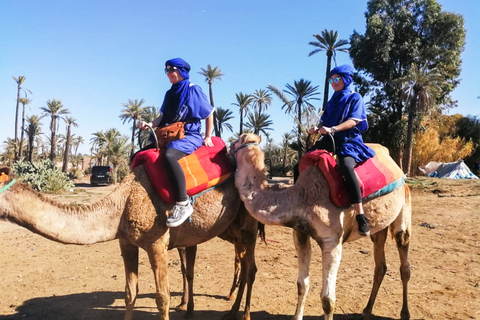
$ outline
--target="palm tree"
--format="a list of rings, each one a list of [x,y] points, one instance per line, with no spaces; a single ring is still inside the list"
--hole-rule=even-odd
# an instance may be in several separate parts
[[[63,172],[67,173],[68,169],[69,160],[71,145],[71,137],[72,139],[71,132],[71,126],[78,127],[78,125],[75,118],[66,116],[65,120],[67,127],[66,138],[64,151],[63,162],[62,172]]]
[[[84,140],[84,138],[80,136],[72,136],[72,140],[71,145],[72,143],[72,147],[74,150],[74,155],[76,156],[78,152],[78,148],[80,144],[83,144]]]
[[[427,111],[435,105],[435,98],[438,98],[442,91],[441,86],[445,81],[444,77],[438,73],[436,69],[428,69],[427,66],[421,67],[414,63],[411,66],[406,76],[397,79],[396,82],[402,85],[402,100],[408,103],[408,118],[407,133],[403,163],[403,167],[405,172],[410,176],[411,163],[413,144],[413,137],[414,129],[418,114]]]
[[[19,109],[19,105],[21,101],[20,99],[21,90],[27,91],[31,93],[31,91],[27,89],[23,89],[22,86],[26,79],[26,77],[25,76],[21,76],[17,77],[12,76],[12,77],[15,81],[17,84],[17,94],[16,105],[15,122],[15,126],[14,141],[18,142],[18,123]],[[15,159],[18,159],[18,156],[19,152],[15,149]],[[19,146],[16,142],[15,147],[16,148]]]
[[[103,130],[101,130],[96,132],[92,133],[93,136],[90,140],[91,147],[91,151],[92,155],[96,158],[96,165],[103,165],[104,161],[104,156],[103,152],[106,139]]]
[[[261,113],[261,112],[265,110],[265,112],[269,105],[270,106],[272,102],[272,98],[270,93],[266,90],[260,89],[259,90],[255,90],[252,95],[252,103],[253,107]]]
[[[160,108],[159,108],[152,106],[147,106],[144,108],[144,112],[142,116],[142,120],[146,122],[151,122],[157,118],[159,117],[160,113]],[[149,130],[140,130],[136,133],[140,149],[145,145],[149,144],[150,140],[150,134],[153,133]]]
[[[18,155],[18,159],[22,159],[23,155],[24,136],[25,128],[25,105],[29,105],[27,104],[31,103],[31,100],[27,98],[20,98],[20,103],[22,103],[22,115],[21,134],[19,149]]]
[[[270,116],[268,114],[262,113],[256,110],[253,110],[255,111],[249,113],[247,117],[249,121],[245,124],[247,128],[253,129],[253,133],[254,133],[258,135],[261,133],[267,135],[269,134],[265,131],[268,130],[272,130],[272,128],[268,128],[274,123],[270,120],[269,121]]]
[[[325,80],[324,87],[324,94],[323,105],[322,109],[325,110],[328,101],[329,87],[328,79],[330,78],[331,62],[333,56],[336,67],[336,51],[348,53],[348,48],[343,47],[349,44],[349,40],[338,40],[338,36],[339,36],[337,31],[329,30],[325,29],[320,34],[316,34],[312,35],[318,40],[309,42],[308,44],[318,48],[309,53],[309,57],[317,53],[322,51],[326,51],[327,59],[327,63]]]
[[[282,145],[281,143],[282,151],[282,171],[285,176],[286,174],[286,170],[288,157],[290,149],[290,144],[293,137],[290,133],[287,132],[282,135]]]
[[[36,115],[32,115],[32,116],[26,118],[27,124],[26,131],[28,139],[27,152],[27,159],[29,162],[33,162],[34,144],[35,140],[42,134],[41,129],[41,117],[40,117]]]
[[[310,102],[312,100],[320,100],[314,96],[320,94],[317,92],[318,86],[312,86],[310,81],[302,79],[299,81],[294,81],[294,85],[286,84],[287,89],[282,91],[273,85],[268,85],[268,89],[275,93],[280,98],[284,104],[281,109],[285,109],[285,113],[289,114],[294,113],[296,114],[295,121],[297,124],[297,133],[298,153],[299,161],[303,154],[305,144],[303,143],[302,134],[302,114],[305,109],[316,109]],[[286,93],[293,97],[291,101],[284,95]]]
[[[240,93],[236,93],[236,97],[237,103],[232,103],[232,105],[237,106],[239,109],[240,118],[239,133],[240,136],[243,132],[243,121],[244,115],[246,115],[248,111],[248,108],[252,101],[253,101],[253,97],[251,95],[242,93],[243,92],[238,92]]]
[[[128,163],[129,156],[128,155],[128,150],[130,147],[128,141],[128,137],[122,136],[118,130],[113,127],[105,132],[104,139],[104,147],[103,152],[107,159],[108,163],[112,165],[112,169],[113,181],[115,184],[117,181],[117,172],[120,166]]]
[[[234,118],[233,113],[232,111],[228,109],[224,109],[218,106],[217,111],[217,118],[220,136],[219,134],[219,138],[223,132],[224,127],[230,131],[231,132],[233,132],[233,128],[231,124],[228,123],[228,121]]]
[[[58,119],[65,119],[60,115],[68,114],[71,112],[67,109],[65,109],[61,101],[56,99],[52,99],[47,101],[47,107],[42,107],[40,108],[43,112],[42,116],[50,116],[51,118],[50,128],[51,132],[51,139],[50,137],[51,148],[49,158],[52,162],[55,162],[56,152],[56,133],[59,124]]]
[[[18,142],[13,139],[7,137],[7,138],[8,139],[3,142],[5,145],[4,149],[4,153],[2,155],[2,162],[11,167],[12,165],[15,161],[16,151],[18,147]]]
[[[217,67],[212,68],[210,64],[208,64],[206,69],[201,68],[202,72],[197,72],[205,77],[205,81],[208,83],[209,87],[209,92],[210,104],[214,107],[213,93],[212,86],[214,80],[219,79],[217,80],[222,80],[222,76],[224,75],[220,69],[216,66]],[[214,113],[214,128],[215,134],[216,136],[220,136],[220,134],[217,121],[217,115],[215,110]]]
[[[144,98],[139,101],[137,98],[133,100],[129,99],[128,102],[123,104],[124,109],[122,109],[122,113],[119,117],[123,120],[123,125],[125,122],[129,122],[133,120],[131,140],[131,149],[130,153],[132,157],[134,153],[134,146],[135,132],[137,128],[137,122],[145,112],[145,107],[141,107],[144,102]],[[141,144],[139,140],[139,146]]]

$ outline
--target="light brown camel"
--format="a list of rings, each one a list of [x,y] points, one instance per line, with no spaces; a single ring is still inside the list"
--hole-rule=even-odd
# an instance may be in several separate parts
[[[226,233],[225,237],[235,239],[235,245],[242,254],[240,277],[241,283],[236,300],[226,318],[235,319],[247,284],[247,291],[243,319],[250,319],[250,305],[251,293],[256,271],[254,252],[256,242],[257,222],[244,209],[234,184],[233,179],[219,187],[198,197],[194,205],[195,211],[190,222],[186,222],[179,227],[170,229],[166,227],[166,219],[173,206],[162,201],[153,188],[142,166],[137,166],[111,194],[95,204],[80,206],[71,206],[60,204],[50,200],[22,183],[13,183],[12,177],[0,184],[0,219],[9,220],[49,239],[66,244],[85,245],[118,239],[124,263],[126,276],[126,309],[125,320],[133,320],[133,311],[138,291],[138,261],[139,247],[147,252],[154,275],[156,287],[156,302],[160,315],[160,319],[169,319],[170,295],[167,264],[167,250],[180,247],[191,247]],[[10,168],[1,168],[0,172],[11,175]],[[189,299],[190,314],[193,312],[193,299]],[[194,293],[190,290],[188,297],[192,298]]]
[[[231,145],[231,151],[236,156],[237,166],[235,182],[247,209],[256,219],[267,225],[276,225],[294,228],[294,240],[299,262],[299,272],[297,281],[298,291],[298,299],[296,311],[293,319],[298,320],[302,319],[306,296],[309,288],[309,271],[311,256],[310,238],[314,239],[319,245],[322,251],[323,283],[321,294],[322,305],[326,320],[332,320],[335,306],[335,293],[336,279],[342,253],[342,243],[359,239],[353,208],[343,209],[336,207],[330,199],[327,181],[318,167],[311,167],[302,172],[294,185],[277,192],[267,187],[264,155],[259,146],[260,138],[253,134],[244,134]],[[364,203],[365,212],[369,222],[374,249],[375,268],[373,286],[368,303],[363,312],[364,318],[369,319],[380,286],[386,272],[384,246],[389,229],[396,242],[400,258],[400,271],[403,289],[403,303],[401,311],[401,320],[409,319],[407,296],[407,288],[410,275],[410,265],[407,259],[411,232],[411,199],[409,188],[405,185],[387,194]]]

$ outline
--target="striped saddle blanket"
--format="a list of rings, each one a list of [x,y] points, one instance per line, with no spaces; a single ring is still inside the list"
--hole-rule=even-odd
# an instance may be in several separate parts
[[[224,181],[230,177],[234,170],[234,166],[228,157],[225,143],[220,137],[212,137],[213,147],[202,146],[193,153],[179,160],[186,176],[187,195],[192,196],[216,185]],[[150,149],[138,153],[133,160],[131,165],[131,169],[143,164],[146,172],[152,184],[157,192],[165,202],[170,203],[175,202],[175,197],[167,170],[164,165],[163,157],[159,156],[162,150]]]
[[[363,200],[367,200],[384,194],[392,191],[400,186],[404,184],[404,173],[389,155],[389,150],[385,147],[379,144],[370,144],[366,144],[375,151],[376,156],[358,165],[355,170],[359,179]],[[331,199],[334,204],[339,207],[347,207],[351,204],[343,177],[332,154],[324,150],[315,150],[305,154],[302,158],[299,165],[300,173],[310,166],[318,166],[324,174],[329,186]]]

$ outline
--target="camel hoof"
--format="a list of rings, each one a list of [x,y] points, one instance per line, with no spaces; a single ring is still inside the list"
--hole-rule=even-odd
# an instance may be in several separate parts
[[[227,296],[226,299],[228,301],[234,301],[236,297],[236,295],[234,294]]]
[[[194,318],[194,312],[192,311],[187,311],[184,316],[184,319],[190,319]]]
[[[176,311],[186,311],[187,309],[187,304],[185,303],[181,303],[183,304],[180,304],[176,307],[175,308]]]

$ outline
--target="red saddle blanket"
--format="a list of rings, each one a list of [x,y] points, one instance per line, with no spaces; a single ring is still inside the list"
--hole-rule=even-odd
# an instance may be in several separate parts
[[[376,156],[358,165],[355,170],[359,179],[363,199],[380,190],[388,185],[393,183],[404,176],[403,172],[389,155],[389,150],[385,147],[379,144],[366,144],[375,151]],[[299,165],[300,173],[310,166],[318,166],[323,173],[329,185],[331,198],[334,204],[339,207],[345,207],[351,205],[343,177],[332,154],[324,150],[315,150],[305,154],[302,158]]]
[[[218,137],[212,137],[213,147],[202,146],[193,153],[179,160],[186,177],[187,194],[191,196],[203,191],[224,181],[233,173],[234,167],[228,157],[224,141]],[[175,197],[167,170],[164,165],[164,160],[160,155],[163,150],[150,149],[138,153],[133,160],[131,165],[131,169],[143,164],[146,172],[152,184],[157,192],[165,202],[172,203],[175,201]]]

